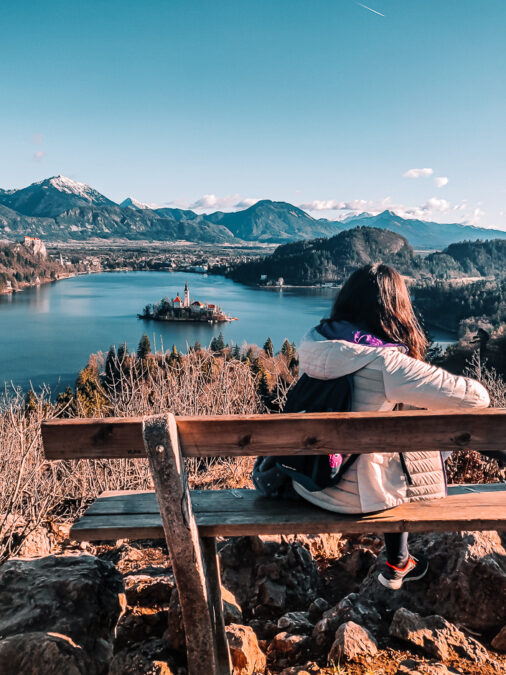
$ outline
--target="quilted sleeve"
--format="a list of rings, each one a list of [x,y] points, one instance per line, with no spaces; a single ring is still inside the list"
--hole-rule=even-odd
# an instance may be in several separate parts
[[[397,351],[387,350],[382,357],[385,392],[388,400],[394,403],[403,403],[427,409],[482,408],[488,407],[490,403],[489,395],[485,387],[475,380],[466,377],[454,375],[443,369],[414,359]]]

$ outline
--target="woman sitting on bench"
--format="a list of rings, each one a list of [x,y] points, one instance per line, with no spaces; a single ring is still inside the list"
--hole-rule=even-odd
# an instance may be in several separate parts
[[[311,378],[326,380],[352,375],[352,411],[391,411],[399,404],[429,409],[486,408],[489,404],[489,395],[481,383],[469,378],[455,375],[423,361],[427,340],[414,314],[408,291],[401,275],[389,266],[378,264],[363,267],[352,274],[336,297],[330,318],[322,322],[305,336],[299,349],[299,362],[302,371]],[[440,452],[362,453],[345,472],[336,486],[313,492],[293,480],[293,487],[300,496],[325,509],[342,513],[366,513],[390,508],[405,502],[445,497],[446,486],[443,462]],[[385,537],[387,563],[378,578],[383,585],[392,589],[399,589],[405,581],[419,579],[428,571],[428,561],[409,555],[407,533],[387,533]],[[502,462],[506,459],[506,452],[494,452],[487,455]]]

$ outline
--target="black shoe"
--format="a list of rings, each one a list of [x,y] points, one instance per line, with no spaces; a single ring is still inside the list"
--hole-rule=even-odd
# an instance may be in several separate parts
[[[384,586],[392,590],[397,590],[401,588],[404,582],[421,579],[427,573],[429,566],[428,561],[424,558],[416,558],[410,555],[405,566],[401,568],[386,562],[382,571],[378,576],[378,581]]]

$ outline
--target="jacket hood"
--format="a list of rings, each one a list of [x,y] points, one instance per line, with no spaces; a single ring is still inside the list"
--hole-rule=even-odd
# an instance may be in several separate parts
[[[381,353],[386,349],[394,349],[404,352],[404,346],[391,344],[374,347],[349,341],[345,339],[334,339],[330,340],[323,335],[314,327],[306,333],[298,349],[300,369],[311,377],[315,377],[315,366],[322,379],[332,379],[352,374],[365,367],[376,359],[381,357]],[[331,375],[325,375],[331,371]]]

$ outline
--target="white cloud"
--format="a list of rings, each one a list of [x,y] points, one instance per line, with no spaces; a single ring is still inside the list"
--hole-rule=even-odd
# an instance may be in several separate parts
[[[446,200],[432,197],[422,206],[422,210],[428,211],[443,212],[443,213],[451,209],[450,203]]]
[[[40,161],[45,156],[45,152],[41,151],[38,151],[34,153],[32,157],[33,161]]]
[[[403,177],[412,178],[416,179],[422,177],[428,177],[433,175],[434,171],[432,168],[414,168],[407,171],[403,174]]]
[[[448,177],[444,177],[442,176],[440,177],[436,177],[434,178],[434,182],[436,185],[436,187],[441,188],[447,185],[449,181]]]
[[[299,205],[300,209],[311,211],[343,210],[346,208],[345,202],[334,200],[313,200],[313,201],[305,203]]]
[[[217,211],[233,211],[246,209],[260,200],[253,198],[244,198],[237,194],[220,197],[214,194],[206,194],[192,202],[177,199],[166,203],[166,206],[194,210],[201,213]]]
[[[235,208],[239,210],[248,208],[258,202],[260,200],[253,198],[244,198],[239,201],[235,204]]]
[[[308,211],[339,211],[354,212],[358,213],[366,211],[381,211],[391,207],[391,198],[387,197],[382,200],[378,201],[359,199],[347,201],[329,200],[314,200],[310,202],[299,204],[299,208]]]

